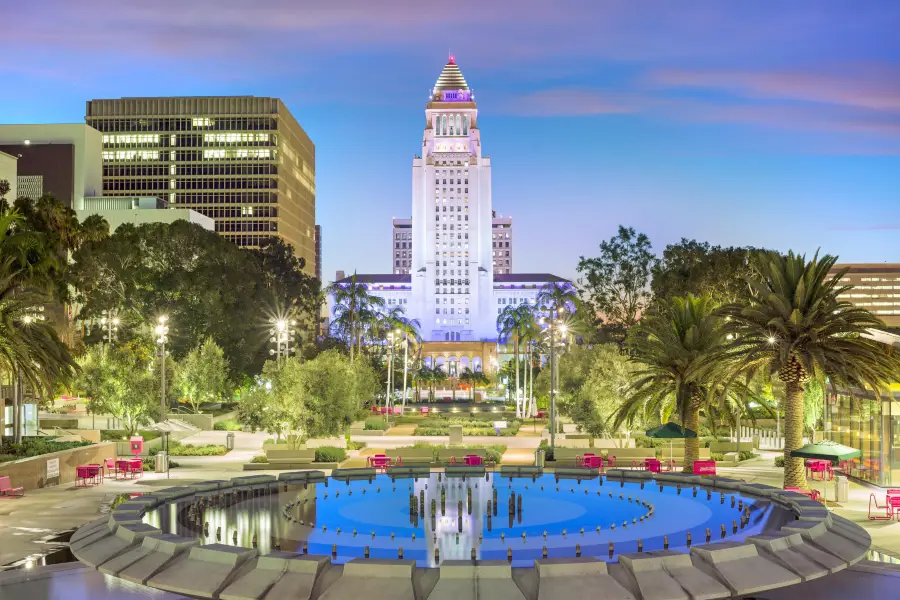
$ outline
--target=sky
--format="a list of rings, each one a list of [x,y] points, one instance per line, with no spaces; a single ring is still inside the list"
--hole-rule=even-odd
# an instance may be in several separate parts
[[[420,148],[426,99],[450,52],[476,94],[484,153],[492,157],[493,209],[514,219],[513,270],[575,277],[579,255],[589,256],[623,224],[648,234],[657,253],[684,237],[725,245],[837,254],[842,262],[900,262],[900,3],[891,0],[843,2],[827,0],[762,1],[580,0],[455,0],[449,3],[397,0],[153,0],[0,0],[0,81],[0,123],[83,122],[85,100],[129,96],[202,95],[280,96],[316,144],[317,221],[323,228],[323,277],[330,281],[336,270],[390,273],[390,218],[411,215],[411,163]]]

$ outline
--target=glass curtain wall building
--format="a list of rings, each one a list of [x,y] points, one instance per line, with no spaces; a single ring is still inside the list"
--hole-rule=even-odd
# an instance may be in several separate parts
[[[247,97],[191,97],[129,98],[87,101],[85,121],[103,134],[103,196],[153,196],[166,200],[170,208],[188,208],[214,219],[216,232],[242,247],[254,248],[264,244],[267,238],[279,237],[293,246],[296,255],[305,259],[305,272],[314,276],[316,263],[315,204],[315,146],[279,98]]]

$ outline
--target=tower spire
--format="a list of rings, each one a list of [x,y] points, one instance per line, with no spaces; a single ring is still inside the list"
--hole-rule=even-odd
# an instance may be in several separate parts
[[[448,49],[448,64],[455,64],[455,58],[450,49]]]

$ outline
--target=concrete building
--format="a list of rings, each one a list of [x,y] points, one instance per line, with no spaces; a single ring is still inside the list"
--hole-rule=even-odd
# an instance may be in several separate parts
[[[495,274],[495,269],[511,270],[512,239],[510,218],[497,217],[492,209],[491,186],[491,159],[482,153],[482,142],[475,97],[452,57],[440,75],[425,109],[425,126],[422,141],[422,156],[413,159],[412,219],[394,219],[393,228],[393,274],[356,275],[356,282],[367,284],[370,292],[384,298],[388,309],[399,307],[411,318],[419,319],[423,340],[442,344],[426,344],[423,352],[427,365],[440,359],[451,373],[466,363],[489,369],[483,357],[495,357],[497,337],[496,318],[504,303],[534,302],[541,287],[547,283],[566,281],[549,274],[516,275],[508,272]],[[457,342],[452,353],[445,342]],[[337,283],[351,283],[348,276]],[[510,256],[506,256],[508,239]]]
[[[492,249],[492,262],[494,274],[510,274],[512,270],[512,254],[513,250],[512,229],[512,217],[498,216],[493,210],[491,239]],[[392,256],[394,274],[409,274],[412,260],[412,220],[393,218],[392,223]]]
[[[861,308],[867,309],[884,322],[887,327],[900,328],[900,263],[859,263],[855,264],[836,264],[831,272],[835,273],[845,268],[850,269],[841,280],[841,284],[853,286],[853,289],[840,296],[841,299]]]
[[[315,276],[320,282],[322,279],[322,230],[321,225],[315,225]]]
[[[513,263],[513,240],[512,217],[505,217],[498,215],[494,212],[492,220],[492,244],[493,270],[495,274],[507,275],[512,273]]]
[[[305,259],[304,272],[315,275],[315,146],[281,100],[267,97],[238,96],[234,97],[169,97],[90,100],[86,106],[86,122],[102,132],[103,156],[103,196],[149,195],[167,200],[169,207],[192,209],[214,219],[216,231],[241,247],[256,248],[272,237],[279,237],[293,246],[296,255]]]
[[[121,225],[126,223],[137,225],[148,223],[171,223],[178,220],[184,220],[197,224],[210,231],[215,231],[215,223],[212,219],[196,211],[184,208],[167,208],[165,202],[155,197],[135,197],[118,196],[114,197],[85,197],[81,208],[75,211],[79,222],[92,215],[100,215],[108,222],[111,233]]]
[[[393,218],[392,223],[392,234],[393,274],[408,274],[412,260],[412,220]]]
[[[17,157],[0,151],[0,181],[5,181],[10,185],[10,190],[5,197],[7,201],[11,203],[18,197],[17,180]]]
[[[95,196],[103,192],[102,137],[98,131],[84,124],[21,124],[17,125],[0,125],[0,150],[18,158],[18,194],[37,199],[44,194],[51,194],[69,207],[77,209],[85,196]]]

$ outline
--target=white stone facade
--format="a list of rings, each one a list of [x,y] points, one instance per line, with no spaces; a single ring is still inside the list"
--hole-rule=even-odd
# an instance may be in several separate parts
[[[399,304],[409,317],[419,320],[422,337],[427,341],[464,342],[497,340],[497,310],[512,301],[533,303],[541,286],[548,282],[563,280],[546,274],[511,274],[512,236],[512,218],[496,215],[492,208],[491,159],[483,155],[477,108],[474,96],[451,56],[442,72],[426,105],[421,154],[412,160],[412,219],[393,219],[391,275],[357,275],[357,282],[368,285],[371,293],[385,298],[390,309]]]

